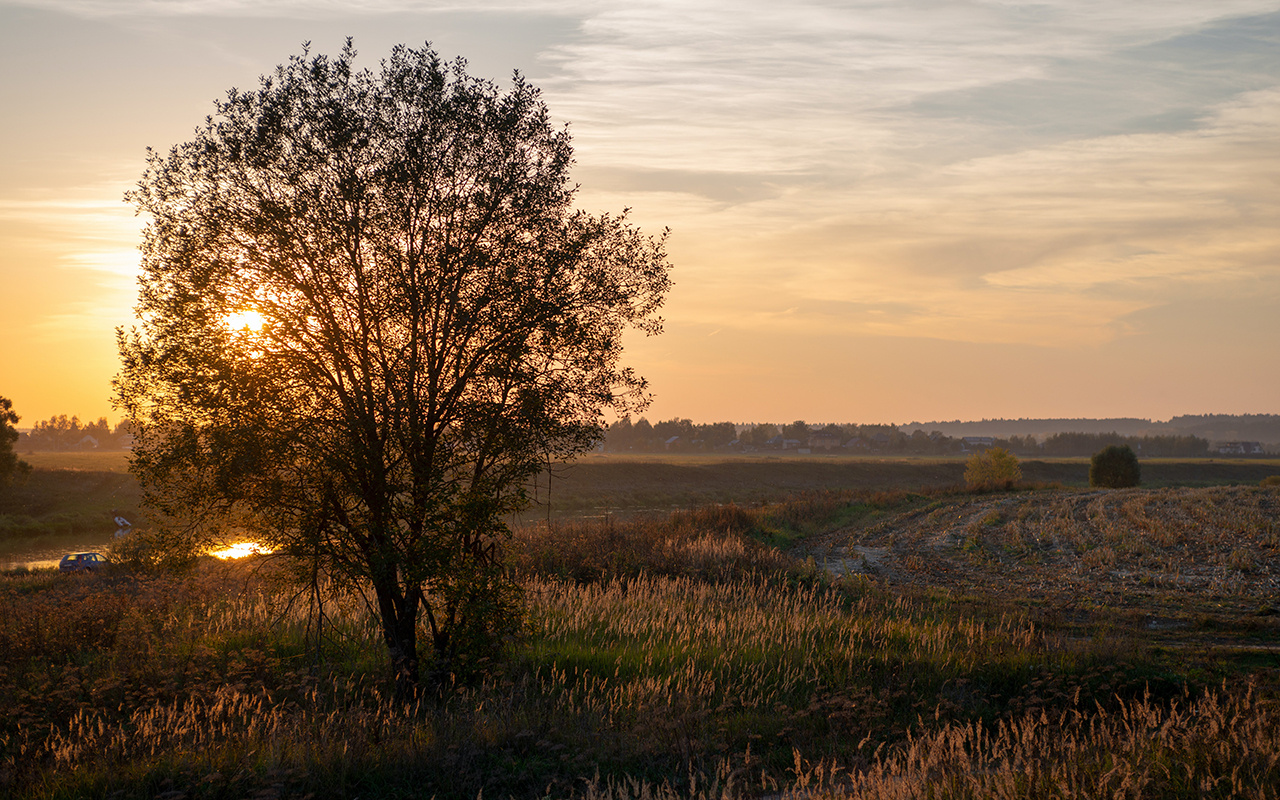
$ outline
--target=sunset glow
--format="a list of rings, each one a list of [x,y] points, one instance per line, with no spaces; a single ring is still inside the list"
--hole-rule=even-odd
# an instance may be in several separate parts
[[[110,381],[118,368],[114,329],[131,325],[141,221],[121,198],[139,179],[148,146],[161,152],[186,139],[229,87],[248,88],[310,40],[313,53],[335,53],[350,34],[364,66],[375,67],[394,43],[430,41],[443,56],[465,55],[471,72],[506,84],[514,68],[541,89],[551,113],[574,133],[578,205],[589,212],[630,207],[630,220],[648,232],[670,225],[673,278],[662,337],[629,340],[624,359],[651,382],[650,419],[888,422],[991,417],[1170,416],[1197,413],[1274,413],[1280,400],[1280,191],[1280,3],[1275,0],[995,3],[766,3],[557,2],[444,4],[425,0],[331,2],[208,0],[0,0],[0,60],[9,76],[0,93],[11,123],[0,130],[0,339],[22,344],[0,352],[0,394],[12,398],[25,426],[55,414],[110,415]],[[227,320],[234,330],[261,330],[262,317],[250,310]]]

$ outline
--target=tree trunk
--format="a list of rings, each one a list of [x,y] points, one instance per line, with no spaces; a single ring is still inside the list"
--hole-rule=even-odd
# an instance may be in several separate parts
[[[451,633],[451,626],[447,624],[442,626],[438,622],[429,603],[426,608],[426,612],[431,630],[432,637],[433,655],[432,668],[429,679],[434,688],[441,689],[448,685],[452,677],[454,651]]]
[[[415,699],[419,686],[419,658],[417,648],[417,625],[418,601],[411,591],[406,597],[388,587],[375,586],[379,607],[383,635],[388,648],[397,697],[405,701]]]

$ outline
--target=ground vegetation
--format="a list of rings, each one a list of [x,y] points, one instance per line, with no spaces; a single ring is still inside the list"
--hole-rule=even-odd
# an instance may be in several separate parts
[[[1276,615],[1263,607],[1280,520],[1275,489],[1235,488],[1101,492],[817,492],[759,508],[724,505],[647,518],[555,523],[518,529],[505,564],[531,600],[526,630],[487,679],[406,707],[379,666],[381,644],[377,616],[357,596],[326,594],[324,627],[267,562],[202,563],[186,575],[13,573],[0,576],[0,726],[3,790],[13,797],[444,797],[754,797],[794,792],[838,798],[1025,796],[1268,797],[1280,781]],[[1188,546],[1207,571],[1193,580],[1168,557]],[[1146,590],[1127,603],[1100,576]],[[1089,555],[1110,546],[1112,561]]]

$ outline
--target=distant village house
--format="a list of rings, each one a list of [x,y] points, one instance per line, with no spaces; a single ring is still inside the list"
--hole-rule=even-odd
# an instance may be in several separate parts
[[[1217,453],[1223,455],[1264,455],[1265,451],[1261,442],[1253,441],[1228,441],[1215,444],[1214,448]]]

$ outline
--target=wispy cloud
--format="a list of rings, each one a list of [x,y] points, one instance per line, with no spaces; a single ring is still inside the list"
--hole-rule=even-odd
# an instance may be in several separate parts
[[[633,208],[633,219],[648,231],[671,224],[677,286],[666,311],[674,338],[686,331],[727,358],[754,334],[801,342],[820,334],[905,347],[914,341],[1033,346],[1060,359],[1068,346],[1119,350],[1159,326],[1194,329],[1197,304],[1211,288],[1228,310],[1233,298],[1280,302],[1280,139],[1280,3],[1275,0],[1134,0],[953,1],[591,0],[432,2],[425,0],[0,0],[0,14],[88,19],[77,30],[128,30],[132,46],[201,48],[182,70],[237,67],[239,77],[200,86],[199,97],[269,69],[288,53],[268,52],[299,30],[334,32],[349,25],[410,43],[462,31],[443,47],[478,47],[499,75],[513,57],[542,89],[554,116],[573,124],[582,204],[591,210]],[[63,192],[2,189],[0,224],[53,248],[57,268],[130,293],[139,222],[118,200],[122,186],[104,184]],[[672,365],[698,345],[671,338]]]
[[[68,267],[105,273],[121,283],[131,285],[137,271],[137,247],[144,222],[118,199],[123,194],[124,186],[94,186],[68,190],[55,197],[24,199],[0,198],[0,224],[8,224],[24,231],[24,237],[58,254],[60,261]]]
[[[579,126],[581,144],[595,159],[654,167],[689,167],[784,172],[836,167],[847,175],[886,167],[886,161],[935,157],[923,149],[975,131],[940,120],[922,128],[917,115],[905,120],[900,112],[924,98],[1048,77],[1064,60],[1098,60],[1119,50],[1156,42],[1228,16],[1276,9],[1274,3],[1242,2],[1209,6],[1194,3],[1126,4],[1067,3],[1026,6],[983,2],[828,5],[819,3],[670,3],[621,4],[600,8],[582,21],[582,37],[551,48],[546,59],[558,69],[546,83],[558,112]],[[959,111],[981,117],[982,108]]]
[[[582,13],[610,3],[587,0],[542,0],[491,2],[460,2],[456,0],[0,0],[0,5],[35,7],[88,17],[130,16],[141,17],[209,16],[254,18],[267,17],[306,19],[320,17],[348,17],[365,14],[376,15],[443,12],[518,13]]]
[[[36,254],[35,261],[47,265],[43,274],[22,273],[6,276],[7,288],[27,299],[31,307],[23,311],[34,315],[27,347],[36,343],[69,345],[108,341],[111,330],[129,319],[135,294],[138,257],[137,247],[143,222],[120,200],[124,185],[113,184],[78,187],[58,192],[39,192],[40,197],[0,198],[0,229],[11,246],[19,246]],[[40,286],[57,286],[57,293],[48,297],[40,295]]]
[[[587,21],[584,40],[555,48],[549,58],[562,69],[550,85],[555,108],[574,120],[587,176],[607,185],[588,197],[615,200],[629,194],[640,208],[670,209],[671,193],[689,194],[677,231],[683,284],[699,301],[672,311],[714,326],[838,328],[879,335],[994,342],[1101,343],[1135,332],[1134,313],[1181,298],[1197,284],[1280,280],[1275,183],[1280,154],[1273,127],[1280,114],[1280,61],[1265,46],[1280,28],[1280,14],[1236,26],[1229,17],[1277,10],[1274,3],[1144,5],[1046,4],[1034,8],[977,2],[854,7],[760,4],[733,16],[722,6],[610,8]],[[1260,38],[1250,70],[1231,73],[1229,55],[1205,55],[1217,31]],[[1215,57],[1219,76],[1192,89],[1153,94],[1164,74],[1193,73]],[[1105,70],[1122,62],[1140,73],[1139,79],[1109,81]],[[1037,125],[1022,125],[1018,109],[1035,111]],[[653,204],[634,197],[652,190]]]

